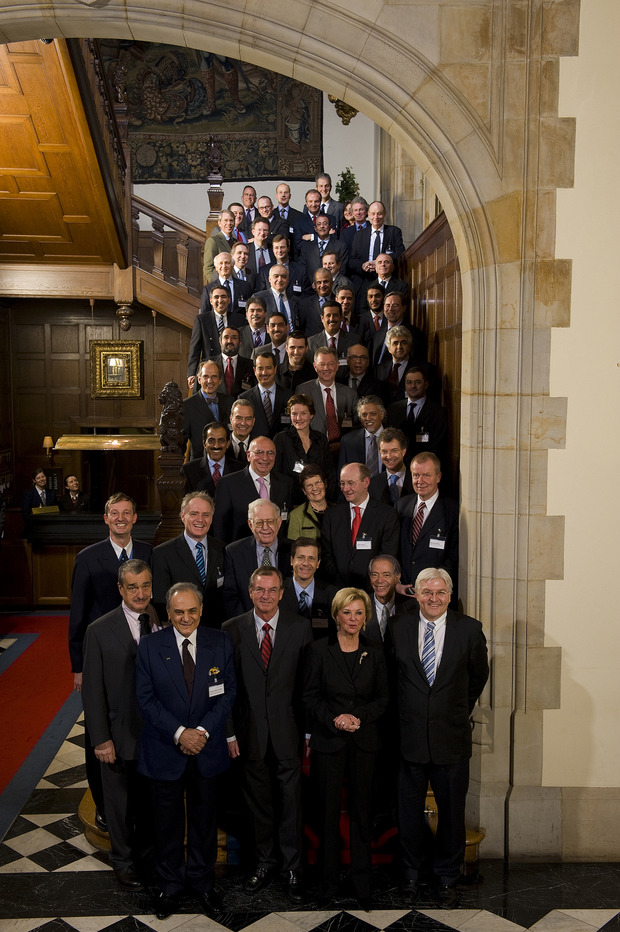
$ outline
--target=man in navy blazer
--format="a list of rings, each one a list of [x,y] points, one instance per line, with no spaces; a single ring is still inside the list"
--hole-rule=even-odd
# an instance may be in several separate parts
[[[401,765],[399,777],[399,826],[403,863],[403,891],[410,906],[416,903],[421,870],[430,862],[434,873],[438,906],[450,910],[458,906],[457,884],[465,856],[465,810],[472,742],[471,714],[487,680],[489,671],[486,641],[479,621],[448,609],[453,587],[451,577],[445,569],[427,566],[415,579],[415,594],[419,607],[419,616],[399,617],[390,623],[400,734]],[[437,803],[438,815],[437,831],[431,845],[425,812],[426,797],[429,781]]]
[[[346,502],[329,508],[324,516],[322,527],[323,575],[339,586],[354,586],[368,591],[369,585],[367,570],[372,557],[382,554],[398,555],[398,522],[393,509],[370,498],[368,492],[371,471],[363,463],[349,463],[343,467],[340,473],[340,486]]]
[[[284,511],[291,505],[293,493],[293,479],[272,471],[275,460],[275,445],[268,437],[258,436],[251,441],[247,452],[248,466],[238,472],[223,477],[218,486],[216,496],[216,511],[213,526],[214,537],[229,543],[238,539],[246,534],[248,511],[248,505],[259,497],[265,497],[274,502]],[[266,495],[260,496],[263,483],[266,489]]]
[[[47,490],[47,477],[42,467],[39,467],[32,473],[33,487],[25,492],[22,499],[22,513],[25,520],[29,520],[32,516],[32,509],[56,505],[58,504],[56,493],[54,490]]]
[[[239,399],[248,399],[254,408],[255,416],[255,434],[272,438],[291,420],[286,414],[286,406],[291,393],[276,381],[278,359],[272,351],[272,346],[268,345],[256,350],[254,361],[254,373],[257,383],[254,387],[240,394]],[[267,415],[264,398],[266,392],[269,398],[270,414],[270,421]]]
[[[256,499],[249,504],[247,514],[247,523],[252,535],[232,542],[226,547],[224,555],[224,588],[223,592],[225,613],[227,618],[249,611],[252,605],[248,590],[249,580],[254,570],[263,564],[277,567],[284,576],[290,575],[290,544],[286,537],[278,537],[282,522],[280,509],[276,503],[262,499]]]
[[[187,375],[189,388],[193,389],[195,376],[201,360],[208,360],[220,354],[220,336],[224,329],[229,326],[241,329],[249,323],[244,315],[229,309],[230,297],[226,288],[218,283],[212,285],[209,295],[211,303],[211,307],[201,311],[194,320],[190,340],[188,355]]]
[[[415,456],[410,465],[414,494],[401,498],[395,507],[400,521],[400,547],[403,585],[411,585],[420,571],[430,566],[444,567],[454,581],[458,577],[458,503],[452,499],[441,497],[438,489],[441,478],[441,466],[438,457],[428,451]],[[414,535],[415,519],[421,509],[419,533]]]
[[[279,609],[284,586],[282,576],[276,567],[261,567],[253,572],[249,580],[250,610],[227,621],[224,626],[233,643],[238,689],[233,715],[233,733],[229,732],[231,757],[239,756],[243,771],[243,788],[254,833],[256,868],[245,884],[245,892],[254,895],[269,884],[277,867],[283,876],[289,898],[294,904],[302,901],[300,876],[302,843],[301,780],[302,743],[305,730],[301,706],[302,675],[306,649],[312,640],[310,620]]]
[[[219,388],[222,382],[222,374],[217,364],[212,360],[206,360],[200,364],[197,375],[199,386],[199,391],[183,400],[183,423],[182,428],[185,441],[190,441],[191,449],[191,457],[195,459],[201,456],[204,448],[204,430],[207,424],[214,422],[228,424],[233,403],[233,397],[219,392]]]
[[[398,227],[384,224],[386,209],[382,202],[376,201],[369,206],[368,215],[370,225],[354,235],[349,263],[349,271],[355,275],[358,279],[370,281],[376,277],[375,260],[379,254],[386,254],[396,261],[405,251],[401,230]]]
[[[208,535],[211,526],[214,510],[213,500],[207,492],[198,491],[185,494],[181,504],[180,516],[184,529],[180,535],[155,547],[152,556],[153,577],[154,581],[153,602],[161,620],[165,619],[165,602],[167,590],[176,582],[185,581],[194,583],[203,593],[203,615],[200,622],[209,627],[220,628],[225,617],[222,596],[224,577],[224,543]],[[199,566],[196,548],[202,544],[202,571]]]
[[[230,442],[228,428],[220,422],[215,421],[203,427],[204,447],[204,456],[193,459],[182,465],[180,471],[186,481],[185,492],[196,491],[205,491],[214,498],[216,490],[216,485],[223,476],[240,470],[244,466],[230,453]]]
[[[232,647],[228,635],[200,625],[202,594],[191,582],[179,582],[167,594],[167,611],[171,626],[142,639],[138,649],[136,673],[136,696],[144,722],[139,752],[138,771],[151,780],[155,820],[155,858],[159,889],[154,911],[159,920],[176,912],[179,896],[188,887],[200,902],[202,911],[208,915],[221,910],[221,901],[214,889],[214,872],[217,850],[217,820],[214,779],[230,765],[226,737],[226,722],[233,706],[236,690]],[[187,847],[185,851],[185,802],[187,807]]]
[[[117,582],[119,564],[129,559],[140,559],[150,564],[152,548],[149,543],[132,539],[132,531],[137,519],[135,500],[120,491],[109,498],[105,506],[104,520],[109,529],[109,537],[82,550],[77,555],[74,564],[71,587],[71,603],[69,617],[69,651],[75,691],[82,692],[83,644],[87,626],[98,618],[118,607],[122,601]],[[105,811],[99,763],[94,754],[89,735],[86,728],[85,749],[87,778],[96,808],[96,821],[101,829],[105,824]]]

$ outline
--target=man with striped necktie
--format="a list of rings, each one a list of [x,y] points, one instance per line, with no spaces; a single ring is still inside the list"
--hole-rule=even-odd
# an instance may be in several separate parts
[[[471,714],[487,680],[489,672],[486,641],[480,621],[448,609],[452,592],[452,578],[443,568],[427,567],[415,579],[415,594],[419,607],[418,617],[402,616],[390,623],[400,726],[399,824],[403,866],[403,891],[410,906],[416,903],[422,867],[431,861],[439,908],[452,909],[458,905],[457,883],[461,873],[465,854],[465,807],[469,778],[469,761],[472,751]],[[433,843],[425,816],[426,796],[429,781],[437,803],[438,817],[437,831]]]

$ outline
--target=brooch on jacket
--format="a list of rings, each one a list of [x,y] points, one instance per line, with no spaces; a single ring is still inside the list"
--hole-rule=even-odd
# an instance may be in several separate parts
[[[359,664],[361,665],[364,658],[368,656],[368,652],[366,651],[364,651],[361,655],[359,660]]]

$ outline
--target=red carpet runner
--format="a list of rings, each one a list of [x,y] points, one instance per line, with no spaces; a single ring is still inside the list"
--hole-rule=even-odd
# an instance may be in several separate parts
[[[38,633],[38,637],[8,668],[0,677],[0,708],[2,712],[2,739],[0,743],[0,792],[3,791],[30,753],[71,693],[73,686],[68,654],[68,616],[39,616],[33,617],[7,616],[0,619],[0,637],[9,638],[17,634]]]

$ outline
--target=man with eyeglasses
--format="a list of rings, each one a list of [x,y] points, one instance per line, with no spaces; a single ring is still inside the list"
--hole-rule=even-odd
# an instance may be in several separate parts
[[[353,586],[369,591],[368,566],[370,559],[381,554],[398,555],[398,522],[393,509],[369,497],[370,469],[363,463],[348,463],[340,470],[340,488],[346,502],[328,509],[324,516],[322,527],[323,576],[339,586]]]
[[[298,906],[303,900],[301,885],[302,824],[301,795],[301,770],[304,724],[300,693],[305,652],[312,639],[310,620],[280,608],[283,591],[283,576],[275,566],[263,563],[250,575],[248,583],[249,607],[246,612],[228,620],[222,628],[232,639],[238,689],[232,717],[235,732],[229,733],[229,753],[232,758],[238,757],[242,768],[244,794],[255,843],[255,866],[244,887],[244,892],[253,895],[266,888],[279,873],[289,900]],[[268,503],[254,503],[254,524],[275,509]]]
[[[249,504],[258,498],[277,503],[282,513],[282,520],[286,522],[293,493],[293,480],[273,471],[276,453],[273,441],[266,436],[258,436],[251,441],[247,454],[248,465],[244,469],[222,478],[218,486],[216,496],[216,510],[213,526],[213,533],[216,538],[228,543],[235,541],[242,537],[247,526]]]
[[[147,855],[150,813],[146,804],[145,780],[136,771],[141,721],[135,694],[135,661],[140,638],[158,629],[157,616],[151,604],[152,576],[148,564],[139,558],[122,562],[118,569],[118,589],[122,604],[89,625],[84,642],[84,663],[82,693],[85,718],[95,755],[100,765],[107,825],[111,846],[109,860],[120,887],[133,892],[143,889],[139,874],[148,868],[141,860]]]
[[[448,609],[452,593],[452,578],[445,569],[431,566],[419,573],[415,581],[415,594],[419,607],[419,616],[401,616],[389,622],[400,729],[401,762],[398,795],[399,828],[403,863],[403,891],[408,906],[416,906],[422,872],[430,862],[433,871],[437,904],[440,908],[455,909],[459,901],[456,886],[461,873],[465,854],[465,808],[469,777],[469,761],[472,751],[472,712],[487,680],[489,671],[486,642],[480,621]],[[425,813],[426,797],[429,781],[437,803],[438,821],[434,840],[430,834]]]

